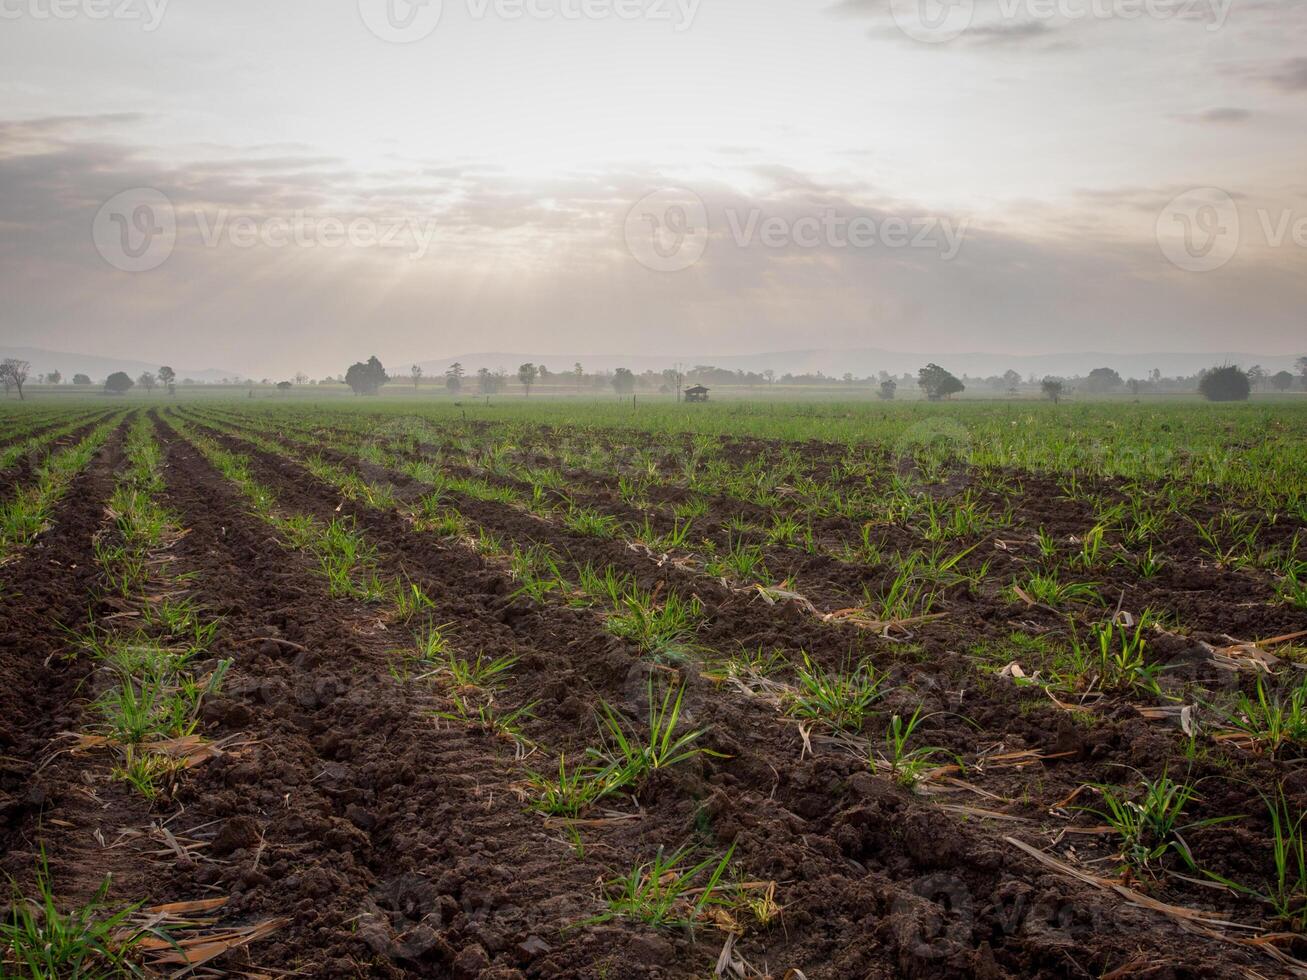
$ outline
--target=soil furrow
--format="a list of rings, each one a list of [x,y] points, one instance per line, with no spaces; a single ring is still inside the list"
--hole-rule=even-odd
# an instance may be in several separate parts
[[[1040,875],[1010,854],[1001,854],[982,834],[959,827],[956,819],[913,800],[858,771],[857,761],[846,758],[803,760],[798,749],[778,748],[776,725],[720,697],[702,692],[694,702],[697,725],[710,718],[714,731],[731,733],[719,743],[735,758],[707,774],[717,787],[705,797],[715,832],[721,840],[742,839],[742,852],[762,862],[757,870],[789,881],[797,897],[795,913],[810,923],[837,910],[847,916],[850,902],[868,901],[869,888],[878,895],[881,914],[892,920],[896,902],[912,908],[913,887],[925,887],[915,877],[949,873],[971,894],[999,889],[1008,876],[1017,883],[1040,880]],[[397,516],[352,507],[290,462],[255,454],[257,472],[282,494],[297,495],[297,506],[314,506],[321,517],[335,514],[338,505],[358,519],[361,527],[419,581],[419,575],[437,563],[436,557],[418,557],[425,546],[412,543],[413,533]],[[992,953],[1005,965],[1020,963],[1024,969],[1055,969],[1039,938],[1007,936]],[[885,942],[880,955],[900,966],[913,958],[892,940]],[[1101,906],[1072,892],[1059,892],[1062,908],[1093,909]],[[976,948],[958,949],[955,969],[963,963],[975,969]],[[921,846],[903,843],[903,826],[919,829]],[[753,746],[767,746],[784,777],[769,770],[764,752]],[[835,945],[822,942],[817,963],[829,961]],[[775,820],[758,820],[760,810],[776,810]],[[249,447],[223,436],[217,440],[243,450]],[[1146,919],[1138,919],[1126,929],[1147,929]],[[885,861],[884,850],[898,851],[898,860]],[[870,793],[877,805],[869,808],[860,794]],[[826,841],[825,849],[812,847],[814,838]],[[854,849],[851,855],[841,844],[846,842]]]

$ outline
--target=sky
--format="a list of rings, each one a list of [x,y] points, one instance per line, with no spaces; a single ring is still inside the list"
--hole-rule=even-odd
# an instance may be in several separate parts
[[[672,355],[850,348],[1042,354],[1071,350],[1307,353],[1307,3],[1296,0],[418,0],[0,0],[0,343],[277,375],[337,373],[369,353],[400,364],[476,351]]]

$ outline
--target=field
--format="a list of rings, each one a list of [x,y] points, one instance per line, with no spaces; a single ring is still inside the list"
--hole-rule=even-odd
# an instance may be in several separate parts
[[[1086,404],[614,404],[172,399],[7,403],[0,421],[0,865],[15,893],[0,939],[0,976],[103,976],[120,972],[379,977],[1233,977],[1307,976],[1307,404]]]

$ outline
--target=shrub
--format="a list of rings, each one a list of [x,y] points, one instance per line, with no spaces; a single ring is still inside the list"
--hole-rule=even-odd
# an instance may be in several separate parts
[[[1251,390],[1251,385],[1248,375],[1236,366],[1227,366],[1213,369],[1204,374],[1199,384],[1199,391],[1206,400],[1216,402],[1243,401],[1248,400]]]

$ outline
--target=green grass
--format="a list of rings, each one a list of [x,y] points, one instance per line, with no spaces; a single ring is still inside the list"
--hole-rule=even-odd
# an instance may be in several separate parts
[[[531,807],[538,812],[552,816],[575,818],[598,801],[616,791],[619,785],[612,777],[611,767],[584,766],[568,768],[566,754],[560,756],[556,777],[532,771],[528,772],[527,781],[531,796]]]
[[[17,490],[9,500],[0,505],[0,563],[9,559],[28,545],[49,526],[56,505],[67,493],[77,475],[86,468],[99,450],[109,439],[122,417],[119,413],[100,425],[75,445],[49,454],[36,471],[34,484]]]
[[[704,729],[685,732],[679,731],[685,688],[668,686],[660,703],[656,698],[654,686],[651,680],[647,689],[649,708],[646,732],[630,731],[617,713],[605,702],[601,702],[600,732],[602,745],[590,753],[603,766],[609,780],[617,787],[637,786],[655,771],[672,767],[701,755],[717,755],[695,744],[705,733]]]
[[[734,852],[733,846],[720,858],[710,857],[690,865],[687,849],[668,854],[660,848],[652,861],[634,866],[626,874],[606,883],[609,894],[607,909],[587,924],[606,922],[616,918],[630,919],[655,928],[690,928],[702,922],[705,913],[712,905],[731,905],[730,893],[722,881]]]
[[[1186,821],[1186,810],[1197,797],[1196,787],[1186,782],[1176,782],[1164,771],[1156,780],[1140,777],[1136,791],[1105,784],[1095,785],[1103,801],[1102,808],[1084,808],[1106,822],[1116,836],[1122,862],[1138,871],[1148,871],[1167,854],[1175,853],[1189,870],[1197,870],[1197,863],[1182,833],[1239,819],[1237,815]]]
[[[90,900],[80,907],[65,911],[55,899],[45,854],[42,850],[36,877],[36,896],[26,898],[15,882],[11,884],[12,898],[8,915],[0,919],[0,975],[70,980],[146,975],[139,963],[138,946],[153,933],[129,924],[139,905],[111,909],[107,902],[111,882],[107,877]]]
[[[906,721],[898,714],[893,715],[885,732],[880,760],[893,779],[901,785],[910,788],[918,784],[929,772],[937,767],[937,757],[946,753],[941,747],[914,745],[912,743],[920,726],[929,716],[923,716],[919,706]]]
[[[695,648],[695,637],[703,612],[698,599],[683,600],[676,593],[669,593],[659,605],[651,595],[632,586],[622,597],[616,609],[605,620],[605,628],[614,635],[634,641],[644,651],[657,657],[683,657]]]
[[[834,728],[858,733],[873,712],[875,706],[886,694],[886,676],[878,672],[869,661],[863,661],[853,668],[840,672],[826,672],[804,652],[802,665],[796,668],[797,687],[787,698],[786,713],[795,718],[822,721]]]
[[[1254,745],[1274,756],[1288,746],[1300,749],[1307,747],[1307,676],[1298,678],[1296,684],[1291,680],[1276,690],[1270,689],[1260,673],[1255,680],[1255,693],[1251,695],[1241,691],[1236,697],[1233,705],[1229,710],[1216,709],[1227,728],[1247,736]]]

